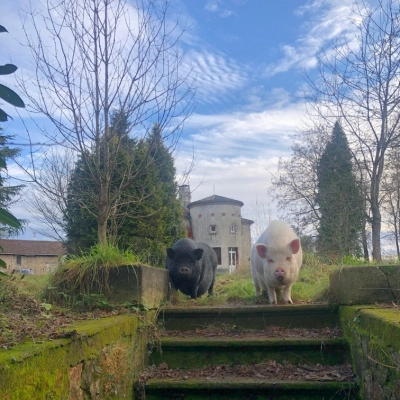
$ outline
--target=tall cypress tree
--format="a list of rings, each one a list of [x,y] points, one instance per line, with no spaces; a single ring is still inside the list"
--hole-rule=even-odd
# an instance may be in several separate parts
[[[318,187],[318,194],[316,198],[320,213],[320,223],[318,233],[318,248],[321,253],[340,258],[346,255],[354,255],[359,253],[359,239],[363,224],[364,215],[362,195],[353,172],[352,156],[346,136],[338,122],[336,121],[331,138],[327,144],[317,167]]]

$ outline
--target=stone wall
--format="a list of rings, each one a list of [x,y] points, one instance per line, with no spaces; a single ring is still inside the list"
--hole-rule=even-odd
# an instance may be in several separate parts
[[[349,341],[353,360],[353,365],[361,390],[361,399],[366,400],[393,400],[400,399],[400,311],[395,308],[384,308],[376,306],[340,306],[340,313],[341,325],[345,335]]]
[[[169,274],[167,270],[138,265],[117,267],[110,271],[110,284],[113,294],[110,299],[116,303],[121,302],[135,303],[140,307],[130,314],[91,320],[87,320],[70,325],[61,331],[58,338],[31,341],[9,348],[0,348],[0,398],[10,400],[41,400],[45,399],[70,400],[133,399],[133,383],[148,361],[148,343],[158,346],[158,342],[154,335],[154,326],[158,307],[167,299]],[[139,308],[147,312],[138,312]]]
[[[143,369],[147,362],[147,342],[151,339],[146,328],[153,321],[155,312],[147,312],[146,315],[125,315],[76,323],[68,327],[68,331],[64,333],[65,338],[60,338],[49,341],[26,343],[7,350],[0,349],[0,392],[3,399],[33,400],[54,399],[62,400],[107,399],[133,399],[133,382],[139,372]]]

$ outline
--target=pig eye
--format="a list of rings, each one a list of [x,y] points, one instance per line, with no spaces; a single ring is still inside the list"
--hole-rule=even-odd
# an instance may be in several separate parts
[[[286,257],[287,262],[288,261],[291,261],[292,259],[292,257]]]
[[[268,259],[268,263],[273,263],[274,261],[272,259]]]

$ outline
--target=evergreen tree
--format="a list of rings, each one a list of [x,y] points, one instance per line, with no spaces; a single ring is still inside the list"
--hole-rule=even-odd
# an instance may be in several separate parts
[[[83,251],[90,249],[93,245],[97,243],[97,223],[96,216],[90,213],[90,209],[96,210],[95,201],[91,194],[96,188],[95,183],[90,174],[90,167],[86,165],[86,160],[90,160],[90,157],[80,158],[77,161],[69,182],[67,190],[67,204],[64,217],[66,229],[66,236],[67,238],[66,245],[68,253],[75,254],[79,254]]]
[[[176,197],[177,191],[173,158],[163,143],[160,130],[155,126],[151,134],[146,140],[134,141],[128,137],[129,125],[125,116],[117,112],[113,117],[111,129],[115,132],[114,146],[118,146],[118,151],[114,152],[117,158],[111,179],[110,196],[114,193],[120,193],[119,200],[119,206],[112,210],[107,226],[108,236],[121,250],[130,249],[144,257],[145,261],[153,265],[163,265],[165,258],[165,248],[169,246],[178,238],[184,234],[180,204]],[[66,214],[67,226],[68,249],[75,254],[87,250],[97,241],[96,222],[95,216],[90,214],[90,209],[94,203],[92,194],[96,189],[96,184],[91,173],[91,167],[81,159],[77,162],[75,171],[69,184],[67,216]],[[121,194],[121,188],[126,180],[126,165],[132,165],[131,169],[136,174],[133,182],[125,187]]]
[[[0,174],[0,237],[7,237],[17,235],[23,228],[24,221],[17,219],[8,212],[8,209],[14,197],[19,194],[23,187],[23,185],[9,186],[11,185],[5,185],[6,181],[4,175]],[[20,149],[14,148],[10,148],[6,143],[13,137],[0,134],[0,171],[3,171],[7,170],[6,160],[19,154]],[[3,130],[0,127],[0,132]]]
[[[331,139],[327,144],[317,166],[318,190],[316,201],[319,207],[320,215],[320,223],[318,233],[318,249],[322,253],[341,258],[346,255],[354,255],[359,253],[359,239],[363,224],[364,215],[362,195],[353,172],[352,157],[347,139],[339,123],[336,121]]]
[[[150,208],[147,211],[149,217],[145,217],[141,225],[142,231],[135,236],[134,242],[138,248],[147,249],[144,255],[148,262],[152,264],[161,265],[165,262],[165,249],[173,244],[175,240],[186,235],[183,223],[182,209],[179,201],[177,198],[177,192],[178,188],[175,179],[176,171],[173,158],[169,151],[164,144],[159,126],[155,124],[150,135],[145,142],[146,150],[150,157],[150,163],[149,167],[146,171],[147,176],[149,201],[144,204]]]

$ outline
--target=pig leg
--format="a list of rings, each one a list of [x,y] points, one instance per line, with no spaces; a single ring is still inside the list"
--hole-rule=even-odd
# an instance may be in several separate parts
[[[213,295],[213,289],[215,282],[215,274],[212,281],[212,282],[209,289],[208,290],[208,295],[211,296]]]
[[[256,295],[258,296],[262,294],[262,291],[260,286],[258,282],[258,279],[254,278],[253,277],[253,282],[255,290]]]
[[[283,290],[282,296],[285,303],[293,304],[293,302],[291,298],[291,284],[289,284],[285,286]]]
[[[270,304],[277,304],[277,298],[276,294],[275,287],[274,287],[267,285],[267,288],[268,296]]]
[[[190,288],[190,293],[191,299],[196,299],[197,297],[198,287],[197,285]]]
[[[266,289],[266,288],[264,284],[261,280],[261,278],[257,275],[255,276],[253,276],[253,285],[254,283],[255,292],[257,296],[261,296]]]

